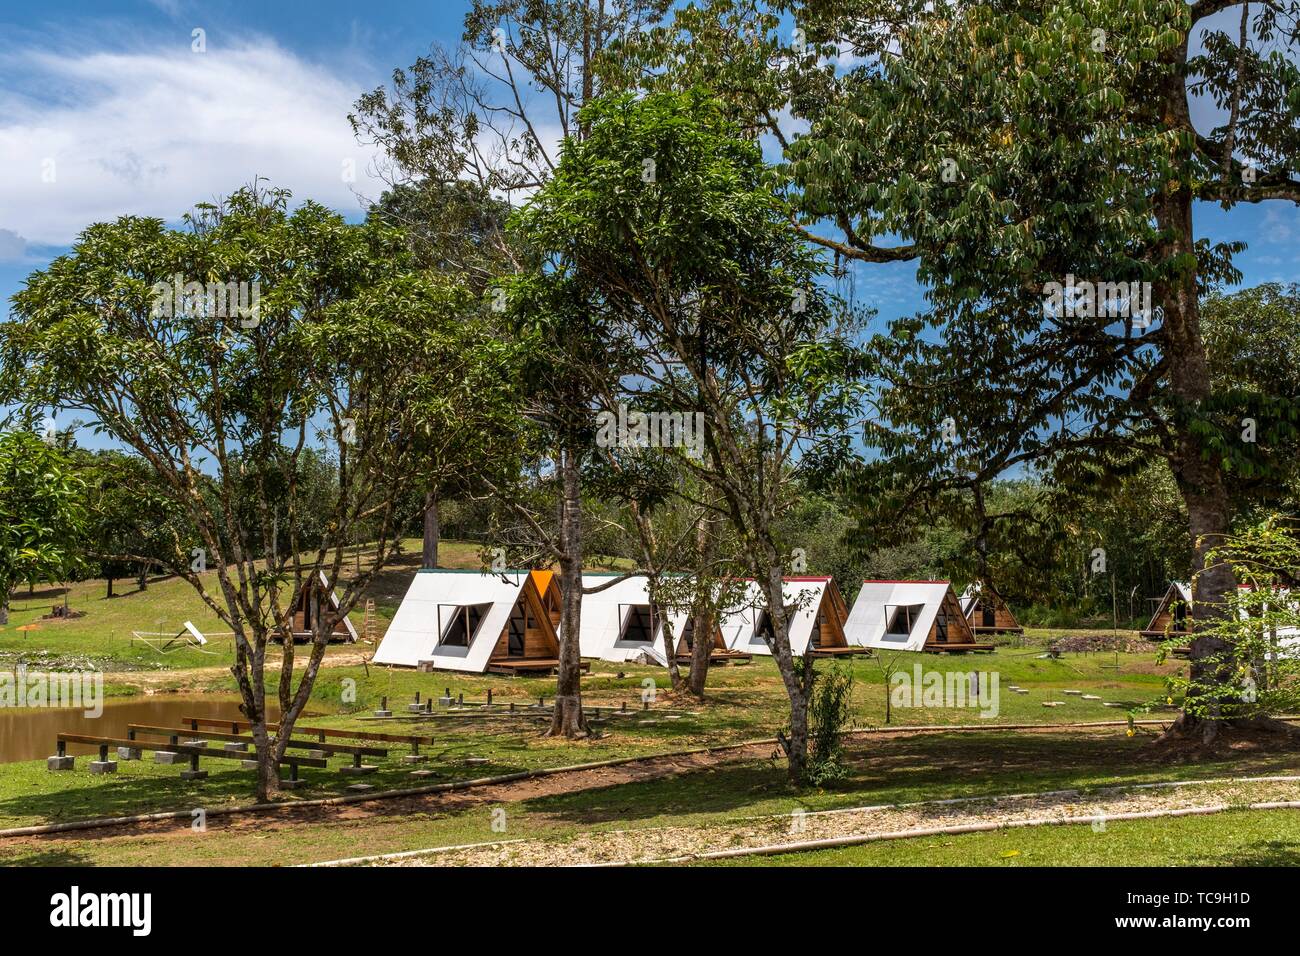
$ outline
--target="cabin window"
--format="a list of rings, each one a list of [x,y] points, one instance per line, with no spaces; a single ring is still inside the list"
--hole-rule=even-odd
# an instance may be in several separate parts
[[[491,604],[481,604],[457,607],[444,628],[441,644],[445,646],[454,646],[467,647],[475,635]]]
[[[774,623],[769,613],[766,609],[761,612],[754,636],[750,643],[764,643],[771,647],[774,641]],[[796,606],[790,605],[785,608],[788,624],[796,609]]]
[[[982,615],[983,627],[988,628],[992,628],[996,627],[996,608],[989,606],[982,607]]]
[[[508,623],[507,648],[507,654],[511,657],[525,657],[525,614],[522,604],[516,604],[513,610]]]
[[[1173,631],[1186,631],[1186,614],[1187,608],[1185,603],[1181,601],[1174,601],[1174,620]]]
[[[885,637],[907,637],[911,635],[912,629],[925,605],[903,605],[895,608],[889,618],[885,633]]]
[[[936,614],[935,627],[935,638],[937,643],[947,643],[948,639],[948,625],[946,612],[941,610]]]
[[[810,639],[813,647],[818,649],[821,645],[821,640],[823,621],[823,615],[819,612],[815,619]]]
[[[651,605],[630,605],[624,616],[622,631],[619,640],[636,643],[651,643],[653,639],[653,622]]]
[[[689,616],[683,628],[682,639],[688,651],[693,650],[694,630],[694,618]]]

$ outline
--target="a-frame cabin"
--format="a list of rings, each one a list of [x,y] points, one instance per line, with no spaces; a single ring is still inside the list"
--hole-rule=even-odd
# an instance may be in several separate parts
[[[668,666],[663,641],[665,623],[677,638],[674,654],[680,663],[685,654],[688,661],[694,638],[692,617],[684,608],[660,608],[650,601],[648,577],[636,575],[609,583],[618,574],[591,572],[583,575],[584,587],[592,590],[584,595],[580,641],[582,656],[617,662],[642,660]],[[720,627],[715,626],[714,650],[710,656],[712,664],[748,661],[752,656],[727,649]]]
[[[992,652],[994,644],[977,641],[949,581],[864,581],[845,626],[845,632],[850,643],[883,650],[900,650],[936,653]]]
[[[1000,594],[989,584],[969,586],[960,599],[961,608],[968,624],[975,635],[990,634],[1023,634],[1023,629]]]
[[[323,612],[325,602],[336,612],[340,606],[337,593],[327,588],[328,582],[324,571],[320,570],[315,578],[307,578],[299,592],[298,599],[290,616],[291,620],[292,638],[296,644],[313,640],[312,595],[325,597],[325,601],[317,601],[318,612]],[[355,643],[358,638],[355,628],[344,614],[335,621],[329,642]]]
[[[713,636],[709,659],[711,665],[734,663],[746,663],[752,660],[752,654],[728,648],[721,627],[715,619],[713,626]],[[695,635],[694,634],[695,622],[693,617],[688,614],[684,617],[676,649],[676,660],[679,665],[689,665],[693,659]]]
[[[847,640],[844,625],[848,614],[845,602],[834,579],[829,576],[799,576],[783,578],[783,597],[789,623],[789,635],[792,654],[797,657],[825,658],[861,655],[869,652]],[[757,582],[750,581],[748,589],[751,603],[749,615],[744,625],[736,628],[731,644],[731,649],[771,656],[771,643],[774,638],[773,624]]]
[[[560,594],[554,572],[518,570],[495,573],[454,570],[430,569],[417,572],[374,657],[374,663],[481,673],[515,674],[552,672],[558,667],[559,647]]]
[[[1139,632],[1142,636],[1163,641],[1180,634],[1192,634],[1192,620],[1191,616],[1192,598],[1190,587],[1180,582],[1172,582],[1160,601],[1147,627]]]

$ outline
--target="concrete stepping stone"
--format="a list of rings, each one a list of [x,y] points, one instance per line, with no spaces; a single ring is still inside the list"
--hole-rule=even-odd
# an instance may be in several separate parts
[[[1065,690],[1061,692],[1068,696],[1081,696],[1083,692],[1076,690]]]
[[[1084,694],[1081,699],[1086,700],[1102,700],[1098,695]]]

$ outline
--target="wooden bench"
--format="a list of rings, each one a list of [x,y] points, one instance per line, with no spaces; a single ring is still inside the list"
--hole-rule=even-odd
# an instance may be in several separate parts
[[[137,733],[168,736],[172,744],[178,744],[181,736],[187,735],[256,746],[254,739],[249,736],[212,730],[192,730],[148,725],[128,724],[128,736],[134,740]],[[286,743],[286,747],[311,749],[329,755],[343,754],[353,757],[351,772],[356,773],[362,770],[362,756],[388,757],[388,749],[368,746],[336,744],[290,740]]]
[[[420,744],[433,745],[434,737],[427,735],[409,735],[375,732],[301,726],[295,725],[292,731],[292,735],[306,735],[316,737],[320,743],[325,743],[327,739],[350,739],[384,743],[396,743],[410,745],[413,754],[418,754]],[[252,727],[251,722],[236,720],[225,720],[217,718],[183,717],[182,723],[188,724],[192,732],[197,733],[200,727],[229,727],[232,734],[239,734],[241,730],[251,731]],[[275,723],[267,723],[267,731],[278,732],[280,724]]]
[[[225,751],[214,751],[207,748],[180,744],[154,744],[132,738],[116,738],[66,733],[60,732],[56,738],[57,755],[50,760],[70,761],[57,769],[72,769],[71,759],[66,752],[66,745],[72,743],[99,746],[100,763],[108,763],[108,748],[114,747],[129,751],[133,750],[179,754],[191,758],[187,779],[202,779],[207,773],[199,769],[199,759],[204,757],[245,761],[252,759],[249,754]],[[323,759],[286,754],[280,762],[290,765],[291,781],[298,781],[298,768],[302,766],[324,768],[328,763]]]
[[[950,643],[936,643],[926,644],[922,650],[929,653],[956,653],[979,652],[994,652],[996,645],[992,643],[966,642],[952,642]]]

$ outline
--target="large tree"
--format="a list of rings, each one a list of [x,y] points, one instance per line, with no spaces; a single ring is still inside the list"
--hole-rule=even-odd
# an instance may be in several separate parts
[[[464,16],[461,43],[453,48],[437,46],[407,69],[395,69],[391,85],[373,90],[359,99],[350,118],[357,135],[382,146],[388,159],[381,172],[394,187],[408,187],[436,200],[431,207],[440,210],[443,197],[505,196],[507,202],[542,185],[552,176],[564,144],[586,136],[580,109],[604,91],[597,64],[615,47],[662,20],[672,0],[473,0]],[[532,381],[550,391],[534,388],[527,410],[550,431],[550,451],[544,469],[552,468],[559,499],[554,522],[542,522],[526,503],[515,509],[519,523],[530,531],[533,547],[558,564],[564,599],[560,635],[561,648],[554,733],[576,736],[586,732],[581,715],[580,661],[578,653],[584,550],[581,495],[583,462],[589,461],[588,426],[571,416],[590,418],[592,353],[584,350],[588,328],[584,316],[567,311],[563,296],[530,297],[530,330],[545,326],[551,362],[535,364]],[[500,229],[483,229],[482,238],[498,243],[498,263],[526,276],[535,265]]]
[[[0,400],[73,409],[150,464],[158,491],[186,515],[198,538],[176,543],[167,561],[235,635],[232,667],[257,746],[259,799],[278,790],[277,765],[309,697],[333,630],[397,547],[400,529],[413,517],[396,511],[424,470],[424,436],[472,414],[483,399],[463,392],[480,353],[464,348],[462,312],[478,306],[468,293],[446,280],[409,272],[408,246],[400,232],[378,224],[353,225],[311,201],[289,212],[287,192],[252,187],[186,215],[184,229],[170,230],[159,220],[128,217],[87,227],[68,253],[31,276],[0,331],[0,378],[8,387]],[[333,461],[332,493],[327,502],[298,483],[311,448]],[[312,630],[307,660],[296,683],[292,612],[302,597],[310,603]],[[344,552],[362,526],[374,534],[375,550],[365,569],[343,582]],[[281,710],[279,731],[268,733],[268,679]],[[268,668],[268,647],[283,641],[278,679]],[[337,611],[326,595],[339,590]]]
[[[1212,388],[1199,301],[1215,285],[1239,278],[1231,262],[1242,242],[1212,243],[1193,227],[1197,205],[1300,201],[1300,75],[1294,63],[1300,8],[1295,2],[1238,4],[1225,0],[1015,0],[984,4],[866,0],[716,1],[658,42],[660,62],[679,57],[687,73],[723,88],[732,106],[784,145],[800,195],[798,226],[806,237],[852,262],[913,263],[930,303],[925,313],[896,323],[882,348],[892,389],[876,439],[905,482],[974,490],[1009,469],[1037,464],[1062,481],[1093,475],[1106,480],[1150,455],[1167,460],[1185,505],[1196,570],[1196,615],[1208,621],[1220,613],[1232,582],[1229,567],[1205,559],[1230,526],[1234,477],[1262,467],[1261,446],[1286,438],[1294,421],[1295,396],[1280,388],[1262,416]],[[738,17],[750,29],[748,44],[727,44],[715,25]],[[1218,724],[1202,715],[1181,720],[1175,731],[1214,737]],[[1223,650],[1209,632],[1193,644],[1194,669]]]
[[[795,543],[781,540],[777,522],[790,507],[802,472],[832,469],[849,454],[850,427],[860,407],[861,358],[851,344],[852,324],[838,324],[835,305],[820,286],[820,260],[788,228],[776,178],[715,99],[698,92],[614,96],[588,105],[581,117],[590,126],[585,140],[567,143],[555,176],[520,213],[520,224],[547,255],[547,269],[536,281],[566,286],[637,359],[623,383],[634,407],[639,395],[661,403],[660,412],[699,412],[706,422],[698,461],[681,445],[671,449],[716,496],[694,501],[731,522],[749,572],[760,586],[773,626],[772,651],[792,706],[787,751],[792,779],[802,783],[807,769],[808,708],[814,673],[808,660],[798,665],[792,654],[783,578]]]

